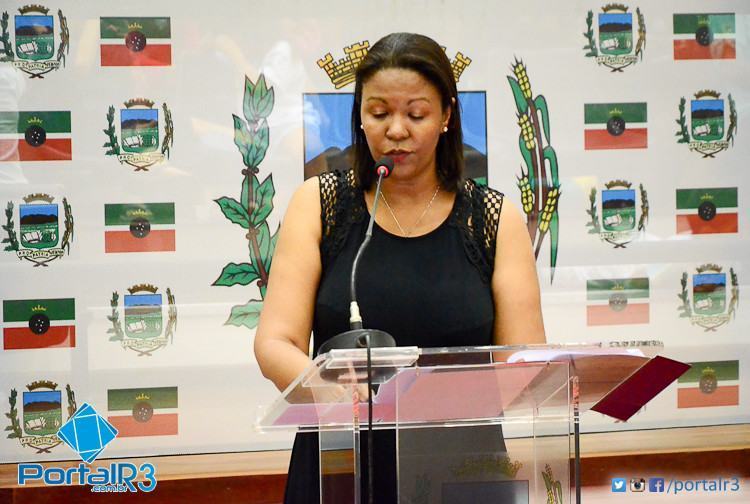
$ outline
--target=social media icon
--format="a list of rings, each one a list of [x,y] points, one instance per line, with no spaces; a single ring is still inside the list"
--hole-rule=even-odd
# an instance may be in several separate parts
[[[664,492],[665,490],[664,486],[665,482],[664,478],[649,478],[649,492]]]
[[[626,492],[627,488],[627,482],[625,478],[613,478],[612,481],[612,492]]]
[[[630,488],[631,492],[644,492],[646,487],[646,483],[645,479],[641,478],[631,478],[630,481]]]

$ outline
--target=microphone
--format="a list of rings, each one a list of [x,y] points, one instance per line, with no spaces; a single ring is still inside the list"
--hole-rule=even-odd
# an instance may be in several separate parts
[[[376,172],[376,174],[380,176],[382,174],[383,178],[387,178],[391,173],[394,168],[395,164],[393,159],[388,156],[384,156],[376,163],[374,168]]]
[[[380,197],[382,180],[391,174],[395,165],[394,160],[390,157],[384,156],[375,163],[374,170],[378,176],[372,211],[364,239],[355,256],[352,267],[350,279],[350,331],[338,334],[321,345],[318,351],[318,355],[336,349],[366,348],[368,346],[365,337],[369,336],[369,344],[373,347],[390,347],[397,346],[392,336],[382,331],[374,330],[363,330],[363,325],[356,294],[356,284],[358,268],[361,258],[371,239],[378,204]]]
[[[359,263],[363,253],[371,239],[378,202],[380,198],[382,180],[390,175],[394,167],[394,162],[392,158],[384,156],[375,163],[374,169],[378,176],[372,211],[364,239],[355,256],[352,267],[350,281],[350,330],[335,336],[321,345],[318,351],[318,355],[336,349],[367,348],[368,418],[368,501],[372,504],[374,497],[374,464],[373,453],[374,449],[372,425],[373,407],[372,398],[373,392],[373,375],[371,353],[371,347],[395,347],[396,343],[394,337],[383,331],[371,329],[363,329],[362,317],[356,299],[356,280]],[[381,370],[384,375],[392,374],[392,368]]]

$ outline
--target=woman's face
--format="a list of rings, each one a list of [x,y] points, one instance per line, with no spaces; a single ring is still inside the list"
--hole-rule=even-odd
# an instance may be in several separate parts
[[[394,176],[407,178],[428,170],[435,171],[436,148],[439,138],[450,117],[450,109],[443,110],[439,90],[414,70],[389,68],[379,71],[363,84],[361,108],[362,124],[371,154],[376,161],[386,155],[393,158],[396,165]]]

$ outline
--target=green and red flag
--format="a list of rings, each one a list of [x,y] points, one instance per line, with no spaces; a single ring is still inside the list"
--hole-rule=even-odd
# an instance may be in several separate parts
[[[736,59],[735,20],[735,13],[694,13],[690,14],[673,14],[673,28],[674,36],[673,47],[675,60],[718,59]]]
[[[586,150],[613,149],[628,149],[647,148],[648,144],[647,115],[647,103],[614,103],[584,104],[584,120],[585,124],[584,141]]]
[[[49,161],[72,160],[71,121],[71,115],[69,111],[21,111],[17,112],[3,111],[0,115],[0,161]]]
[[[611,325],[642,324],[649,324],[649,278],[603,279],[587,280],[587,326]]]
[[[55,299],[3,300],[3,349],[8,350],[16,350],[67,347],[75,347],[75,303],[73,298]]]
[[[131,204],[105,204],[105,253],[134,252],[152,252],[175,251],[175,203],[133,203]]]
[[[676,189],[676,234],[703,234],[738,233],[738,188],[710,188]]]
[[[678,408],[712,407],[725,406],[739,406],[739,360],[731,361],[692,362],[689,370],[678,379],[678,397],[677,404]]]
[[[100,17],[100,50],[102,66],[170,66],[172,61],[171,32],[171,21],[169,17]]]
[[[145,388],[115,389],[108,390],[108,420],[119,432],[119,437],[131,437],[173,435],[178,435],[178,387],[163,387]]]

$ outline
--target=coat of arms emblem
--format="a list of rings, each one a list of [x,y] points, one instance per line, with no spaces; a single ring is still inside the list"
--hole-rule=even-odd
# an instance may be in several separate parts
[[[622,72],[624,68],[633,65],[642,59],[646,44],[646,29],[644,17],[640,9],[636,7],[637,35],[637,40],[634,35],[633,12],[628,12],[629,8],[622,4],[613,3],[603,7],[597,18],[597,27],[598,37],[595,37],[595,31],[593,25],[594,15],[593,11],[589,11],[586,18],[587,30],[583,34],[588,43],[583,49],[587,51],[585,56],[596,60],[597,64],[610,68],[612,72]]]
[[[22,446],[35,448],[38,453],[51,453],[51,449],[62,443],[56,433],[63,423],[63,399],[61,390],[57,390],[58,384],[48,380],[41,380],[27,385],[27,390],[22,392],[20,415],[18,407],[18,393],[16,389],[12,389],[9,398],[10,411],[5,415],[12,423],[4,430],[9,431],[8,438],[13,439],[19,439]],[[67,406],[66,411],[66,418],[70,418],[76,411],[75,393],[71,389],[70,385],[66,385]]]
[[[732,267],[729,271],[729,279],[721,266],[714,264],[706,264],[698,267],[692,275],[684,271],[681,281],[682,290],[678,297],[682,303],[679,307],[681,318],[689,318],[692,324],[703,328],[707,332],[716,331],[719,327],[728,323],[736,316],[736,312],[739,302],[739,285],[737,275]],[[688,290],[691,283],[693,288]]]
[[[596,189],[592,187],[589,198],[590,204],[587,212],[591,219],[587,224],[590,234],[599,234],[601,240],[611,244],[616,248],[623,248],[637,237],[640,232],[645,230],[649,209],[646,189],[641,184],[637,193],[631,183],[623,180],[615,180],[605,184],[606,189],[602,190],[600,197]],[[601,217],[598,210],[597,200],[601,200]],[[637,202],[640,198],[640,215],[639,215]]]
[[[115,106],[110,106],[107,115],[108,126],[104,131],[108,138],[103,147],[107,149],[106,155],[116,156],[120,162],[133,166],[136,171],[148,171],[149,167],[160,162],[169,157],[170,149],[173,144],[173,135],[174,131],[171,112],[166,103],[162,104],[164,135],[160,142],[159,125],[160,127],[159,108],[153,108],[155,102],[145,98],[137,98],[124,102],[125,108],[120,110],[120,132],[119,141],[115,125]]]
[[[124,349],[130,349],[136,352],[140,356],[150,356],[155,351],[166,346],[172,342],[176,328],[177,320],[177,312],[175,298],[170,288],[166,288],[167,314],[165,321],[163,296],[158,292],[158,288],[148,284],[140,284],[129,288],[124,296],[124,321],[120,320],[119,301],[119,294],[115,291],[110,302],[112,311],[108,319],[113,326],[107,331],[111,336],[109,341],[119,341]]]
[[[703,155],[703,158],[710,158],[734,145],[738,119],[735,102],[731,94],[728,94],[726,101],[721,97],[721,93],[711,90],[702,90],[694,94],[694,98],[690,102],[690,116],[689,125],[685,113],[686,101],[684,97],[680,99],[678,124],[680,128],[676,134],[678,143],[687,143],[691,151],[695,151]],[[726,108],[727,104],[729,109],[727,119]]]
[[[64,223],[65,229],[61,232],[59,220],[59,205],[54,202],[54,198],[48,195],[37,193],[23,198],[24,203],[19,206],[19,226],[17,234],[14,222],[14,204],[10,201],[5,210],[6,224],[1,227],[8,235],[1,242],[7,244],[3,250],[15,252],[19,259],[24,259],[34,263],[35,267],[42,266],[46,267],[48,263],[63,256],[67,249],[68,254],[73,237],[74,223],[71,208],[66,198],[63,198]]]
[[[49,14],[49,9],[40,5],[30,5],[19,8],[20,15],[14,15],[14,44],[11,43],[9,28],[9,12],[4,12],[0,18],[0,62],[10,62],[15,67],[27,74],[32,78],[44,78],[44,75],[65,65],[65,57],[69,50],[69,34],[66,17],[58,10],[59,33],[60,39],[59,46],[55,46],[55,17]]]

